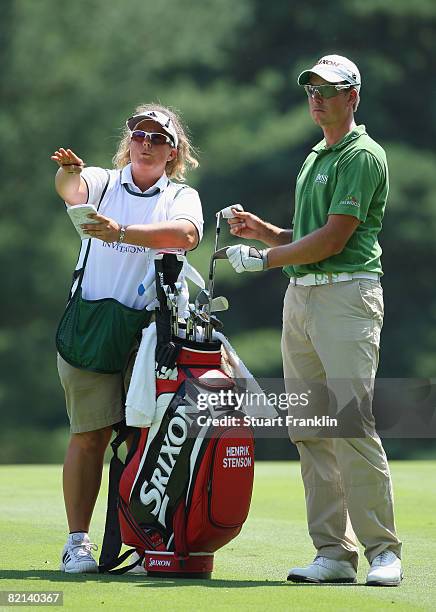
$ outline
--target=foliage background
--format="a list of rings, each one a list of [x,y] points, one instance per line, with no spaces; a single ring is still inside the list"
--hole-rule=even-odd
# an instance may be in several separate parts
[[[379,376],[433,378],[436,370],[436,299],[434,269],[436,250],[435,83],[431,77],[435,54],[436,4],[431,0],[343,0],[296,2],[249,0],[126,0],[122,3],[91,0],[63,4],[50,0],[3,0],[0,28],[1,80],[0,138],[2,145],[0,176],[2,291],[0,327],[0,462],[60,461],[66,442],[66,416],[55,364],[54,331],[64,305],[79,243],[52,185],[56,168],[48,157],[59,146],[71,147],[91,165],[110,167],[123,122],[139,102],[157,100],[181,110],[200,154],[201,167],[187,179],[202,195],[207,232],[201,247],[193,254],[192,263],[204,272],[212,249],[215,210],[235,202],[279,225],[289,226],[292,215],[294,182],[300,165],[320,134],[308,116],[305,99],[296,83],[297,74],[323,54],[336,52],[351,57],[360,67],[363,79],[362,100],[356,119],[387,149],[391,175],[391,192],[382,238],[386,311]],[[281,303],[287,279],[277,270],[262,275],[236,276],[225,263],[218,263],[217,290],[229,296],[232,308],[224,317],[228,336],[255,375],[281,377],[280,351]],[[431,440],[387,441],[391,457],[417,456],[436,448]],[[287,441],[259,448],[260,456],[290,456],[293,451]]]

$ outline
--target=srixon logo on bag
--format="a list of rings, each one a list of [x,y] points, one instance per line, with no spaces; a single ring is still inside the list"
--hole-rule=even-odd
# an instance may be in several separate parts
[[[171,560],[169,559],[162,559],[151,557],[148,561],[147,567],[150,569],[154,567],[160,568],[158,567],[164,567],[168,568],[171,567]]]
[[[139,497],[144,509],[157,519],[160,524],[164,527],[166,526],[166,514],[170,496],[173,491],[169,484],[174,469],[182,448],[188,437],[189,427],[192,421],[183,411],[181,407],[178,407],[167,424],[162,444],[156,462],[156,466],[149,480],[144,480],[140,490]],[[187,470],[189,465],[185,465]]]
[[[171,400],[160,423],[150,429],[148,441],[143,454],[148,460],[141,462],[130,496],[130,509],[133,516],[140,525],[157,526],[166,545],[173,534],[173,518],[177,505],[185,492],[186,484],[189,480],[190,458],[193,445],[195,441],[193,415],[184,396],[184,385],[177,394],[171,394]]]

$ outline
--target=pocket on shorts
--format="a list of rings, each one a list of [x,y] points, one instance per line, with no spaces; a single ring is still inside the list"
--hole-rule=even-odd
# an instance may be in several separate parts
[[[380,282],[376,280],[366,279],[357,279],[355,285],[358,292],[358,296],[362,307],[370,317],[382,321],[384,312],[383,291]]]

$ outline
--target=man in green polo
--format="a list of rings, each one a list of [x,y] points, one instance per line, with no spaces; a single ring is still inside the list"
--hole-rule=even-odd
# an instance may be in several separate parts
[[[401,543],[396,534],[390,473],[385,453],[375,429],[371,406],[383,316],[383,299],[380,277],[382,272],[378,239],[388,193],[388,172],[385,152],[366,132],[365,126],[355,124],[354,115],[360,100],[360,74],[355,64],[342,56],[330,55],[322,58],[311,68],[301,73],[297,82],[306,90],[311,117],[323,131],[324,139],[313,148],[302,166],[296,184],[293,230],[278,228],[247,212],[234,211],[236,218],[229,220],[233,236],[263,241],[269,248],[261,250],[245,245],[236,245],[227,250],[228,259],[237,272],[264,270],[281,266],[290,279],[284,302],[283,317],[282,351],[285,380],[289,392],[296,380],[312,383],[324,383],[336,400],[339,414],[345,417],[355,407],[362,434],[346,433],[346,427],[338,437],[318,437],[291,431],[291,438],[298,448],[305,491],[309,533],[317,552],[312,564],[291,569],[287,579],[297,582],[355,582],[358,559],[357,539],[363,544],[370,567],[367,577],[367,585],[399,585],[401,581]]]

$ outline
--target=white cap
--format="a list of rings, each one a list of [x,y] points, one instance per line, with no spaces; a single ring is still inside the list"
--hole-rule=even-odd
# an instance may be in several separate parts
[[[160,124],[171,138],[176,149],[178,145],[178,135],[173,122],[166,114],[160,111],[151,110],[149,111],[145,111],[129,118],[126,122],[127,127],[132,131],[135,129],[136,125],[142,121],[151,120]]]
[[[299,76],[297,81],[299,85],[304,85],[308,83],[312,73],[317,75],[331,83],[347,82],[359,89],[361,84],[361,80],[360,73],[356,65],[350,60],[345,57],[338,55],[328,55],[323,57],[311,68],[303,71]]]

